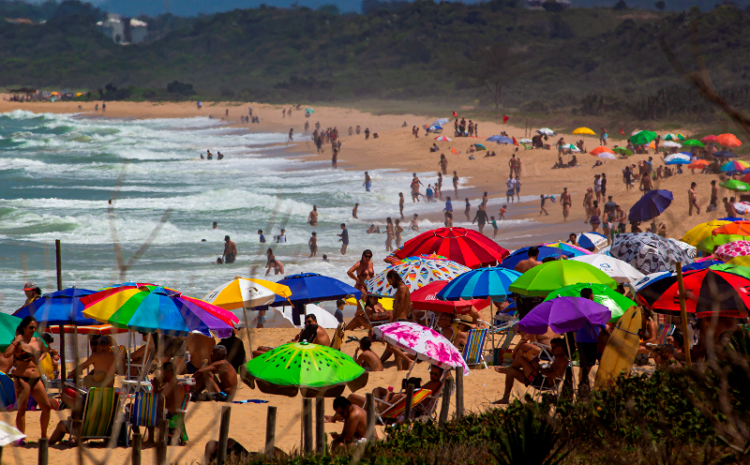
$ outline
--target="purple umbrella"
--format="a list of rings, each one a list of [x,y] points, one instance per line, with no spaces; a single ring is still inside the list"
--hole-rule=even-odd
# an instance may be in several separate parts
[[[596,325],[606,324],[611,318],[611,311],[606,307],[591,300],[579,297],[559,297],[542,303],[529,312],[518,324],[519,330],[531,334],[544,334],[550,329],[554,332],[560,334],[580,330],[587,322]]]
[[[642,196],[632,207],[629,214],[629,220],[632,222],[641,222],[649,220],[658,216],[670,205],[673,199],[672,191],[659,189],[653,190]]]

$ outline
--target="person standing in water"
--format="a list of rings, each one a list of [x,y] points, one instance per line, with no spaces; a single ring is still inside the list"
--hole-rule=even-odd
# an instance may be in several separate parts
[[[365,177],[365,182],[364,180],[363,186],[365,186],[367,192],[370,192],[371,186],[371,179],[368,172],[367,171],[364,173]]]
[[[467,221],[471,221],[471,215],[470,217],[471,210],[471,206],[468,198],[466,198],[465,201],[465,214]]]
[[[452,180],[454,189],[455,197],[458,198],[458,188],[459,178],[457,174],[457,171],[454,171],[453,174],[454,175]]]
[[[342,233],[337,235],[340,237],[339,241],[342,242],[341,253],[342,255],[346,255],[346,251],[349,244],[349,238],[348,231],[345,224],[343,223],[342,222],[340,226],[342,230]]]
[[[310,258],[315,257],[317,252],[318,247],[317,246],[317,241],[316,232],[312,232],[308,244],[311,254],[310,253]]]
[[[404,219],[404,205],[405,199],[403,193],[400,192],[399,195],[399,208],[401,219]]]
[[[389,216],[386,220],[386,236],[385,247],[387,252],[393,251],[392,241],[393,241],[395,233],[393,224],[392,220]]]
[[[403,231],[403,227],[400,226],[400,220],[396,218],[395,222],[395,226],[394,230],[395,234],[396,248],[401,248],[402,235],[401,235]]]
[[[288,137],[287,144],[290,142],[293,142],[293,135],[294,129],[292,128],[290,128]]]
[[[317,226],[318,216],[317,208],[314,204],[313,206],[313,210],[309,213],[308,217],[308,221],[307,221],[310,226]]]
[[[234,263],[237,255],[237,251],[236,244],[230,240],[230,236],[226,235],[224,239],[225,241],[225,246],[222,258],[225,264],[229,264]]]
[[[355,203],[355,205],[352,211],[352,217],[356,219],[358,219],[357,212],[359,204],[357,203]]]

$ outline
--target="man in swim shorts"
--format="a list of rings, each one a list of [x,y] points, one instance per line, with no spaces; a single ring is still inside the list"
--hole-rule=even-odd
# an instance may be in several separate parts
[[[224,252],[222,257],[225,264],[229,264],[234,263],[236,258],[237,252],[236,244],[230,240],[230,236],[226,235],[224,241],[225,239],[225,245]]]

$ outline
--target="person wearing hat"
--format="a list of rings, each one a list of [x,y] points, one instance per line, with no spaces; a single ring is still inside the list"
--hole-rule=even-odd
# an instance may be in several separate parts
[[[17,312],[31,303],[40,298],[41,298],[42,294],[41,290],[34,282],[29,281],[24,284],[23,290],[26,296],[26,300],[22,306],[15,312]]]

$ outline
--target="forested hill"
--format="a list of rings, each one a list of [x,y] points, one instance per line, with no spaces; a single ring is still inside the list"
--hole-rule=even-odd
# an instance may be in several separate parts
[[[434,99],[494,105],[492,94],[468,73],[491,54],[501,50],[502,72],[510,76],[500,95],[499,105],[530,109],[585,105],[582,111],[597,111],[606,105],[627,106],[653,95],[668,99],[690,94],[672,86],[682,83],[660,48],[659,37],[663,37],[689,69],[695,68],[691,32],[693,23],[714,83],[721,89],[733,89],[740,99],[750,63],[750,18],[741,10],[724,6],[702,14],[697,8],[680,14],[622,8],[570,9],[562,11],[530,10],[517,6],[513,0],[496,0],[479,4],[415,2],[395,12],[382,11],[365,15],[341,15],[306,8],[284,9],[264,7],[203,16],[151,43],[125,46],[117,45],[97,31],[93,15],[82,14],[54,17],[42,25],[0,24],[0,86],[24,85],[98,89],[111,82],[119,88],[130,86],[162,88],[174,80],[193,84],[199,93],[277,101],[348,101],[365,98]]]

